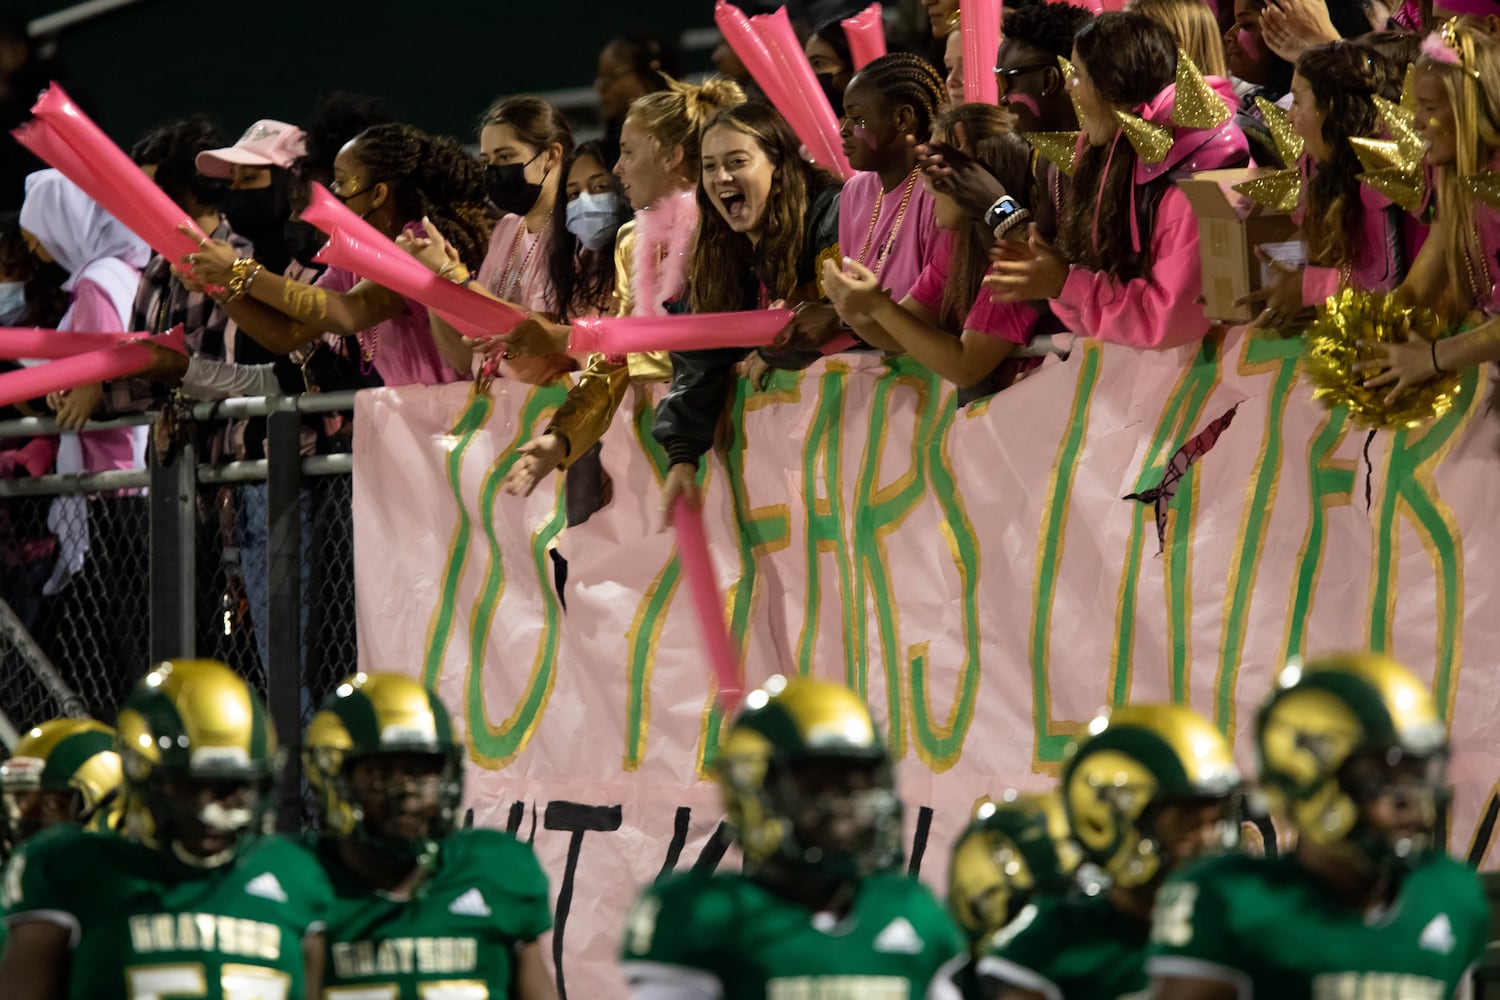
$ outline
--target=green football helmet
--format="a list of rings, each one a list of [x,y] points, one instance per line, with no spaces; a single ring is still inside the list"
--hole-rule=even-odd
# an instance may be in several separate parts
[[[1292,822],[1300,836],[1322,845],[1342,848],[1364,865],[1415,866],[1434,851],[1437,815],[1446,798],[1447,737],[1429,690],[1401,664],[1377,654],[1359,653],[1290,664],[1256,718],[1255,741],[1260,781],[1276,813]],[[1362,804],[1392,791],[1414,795],[1421,827],[1395,835],[1380,833],[1362,815]],[[1396,781],[1396,771],[1406,771],[1414,780]]]
[[[725,738],[715,766],[728,817],[749,865],[773,859],[829,877],[855,877],[891,867],[901,859],[901,803],[895,791],[892,765],[865,703],[850,688],[806,678],[787,680],[775,676],[763,689],[748,694],[743,708]]]
[[[120,759],[115,750],[115,730],[92,719],[61,718],[44,722],[28,731],[17,743],[10,758],[0,765],[0,792],[4,808],[0,812],[0,857],[7,856],[23,841],[46,826],[56,822],[75,822],[107,826],[122,779]],[[45,795],[54,798],[52,807],[42,800]]]
[[[382,852],[414,863],[435,854],[439,842],[456,828],[463,791],[463,747],[455,738],[449,714],[437,696],[411,677],[392,673],[359,673],[342,682],[309,724],[303,756],[305,769],[318,801],[323,835],[333,837],[355,837],[377,846]],[[392,816],[400,807],[400,800],[412,793],[432,799],[431,819],[424,830],[408,836],[378,829],[381,817]]]
[[[124,776],[123,831],[127,837],[156,848],[193,869],[213,869],[231,862],[269,817],[279,764],[276,734],[263,704],[246,682],[223,663],[211,660],[184,659],[162,662],[133,687],[117,716],[117,746]]]
[[[1241,777],[1226,741],[1216,728],[1190,709],[1180,705],[1126,706],[1095,719],[1066,750],[1060,785],[1071,831],[1088,861],[1100,867],[1118,886],[1141,887],[1164,875],[1182,859],[1171,858],[1155,834],[1153,822],[1162,805],[1223,800],[1227,809],[1240,789]],[[1222,825],[1225,847],[1236,842],[1239,824],[1226,818]]]
[[[975,809],[974,818],[954,844],[949,871],[949,908],[974,945],[989,938],[1012,921],[1025,906],[1037,897],[1064,893],[1069,887],[1082,855],[1071,837],[1061,800],[1055,791],[1033,795],[1008,791],[998,803],[986,800]]]

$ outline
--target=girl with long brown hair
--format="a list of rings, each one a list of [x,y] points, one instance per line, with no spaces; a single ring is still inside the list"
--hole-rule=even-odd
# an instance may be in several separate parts
[[[1266,307],[1251,325],[1275,328],[1293,319],[1304,307],[1320,304],[1342,287],[1388,292],[1401,281],[1405,270],[1401,225],[1403,213],[1386,198],[1360,182],[1361,165],[1350,139],[1381,136],[1374,97],[1384,92],[1391,74],[1386,58],[1358,43],[1342,41],[1317,46],[1302,54],[1292,81],[1293,102],[1287,116],[1291,128],[1303,141],[1304,152],[1296,166],[1301,175],[1300,200],[1294,218],[1299,222],[1308,264],[1301,268],[1272,260],[1273,278],[1263,289],[1241,300],[1247,302],[1266,301]]]
[[[1175,42],[1167,29],[1142,15],[1128,12],[1104,14],[1083,26],[1076,35],[1069,88],[1080,109],[1082,137],[1071,158],[1075,167],[1070,201],[1062,215],[1055,249],[1033,225],[1027,244],[1004,240],[996,247],[998,259],[985,283],[1003,303],[1049,299],[1054,313],[1073,333],[1141,348],[1170,348],[1202,339],[1213,327],[1200,302],[1202,286],[1198,225],[1187,199],[1174,182],[1176,177],[1205,169],[1238,166],[1248,162],[1248,141],[1232,120],[1233,99],[1226,81],[1207,82],[1190,66],[1179,67]]]
[[[699,166],[699,135],[703,124],[721,110],[743,103],[744,91],[732,81],[714,78],[699,85],[671,80],[668,88],[635,99],[621,127],[620,158],[614,169],[636,215],[619,230],[614,257],[616,274],[614,314],[620,316],[662,315],[682,295],[693,234],[698,218],[696,195]],[[543,434],[521,446],[519,458],[502,485],[511,494],[529,495],[543,478],[559,466],[566,468],[595,445],[610,424],[630,383],[670,379],[671,364],[664,353],[618,356],[594,355]]]
[[[819,260],[836,252],[840,187],[836,178],[802,160],[799,142],[783,118],[766,104],[748,103],[718,113],[704,128],[701,139],[701,180],[698,190],[699,221],[687,281],[687,309],[695,314],[762,309],[777,301],[798,306],[823,299],[818,277]],[[658,407],[653,434],[667,451],[670,465],[664,488],[664,510],[668,512],[678,495],[697,501],[696,475],[700,458],[712,445],[715,429],[736,377],[735,367],[749,352],[737,348],[674,353],[672,385]],[[822,310],[804,310],[787,335],[803,333],[810,314],[837,322],[830,306]],[[759,357],[773,365],[781,360],[774,351],[761,350]]]

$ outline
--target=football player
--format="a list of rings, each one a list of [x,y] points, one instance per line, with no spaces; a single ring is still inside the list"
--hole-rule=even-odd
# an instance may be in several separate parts
[[[758,1000],[769,997],[814,997],[824,1000],[900,1000],[924,997],[941,966],[964,949],[962,936],[940,903],[918,881],[891,870],[901,858],[901,804],[895,790],[891,762],[864,703],[847,687],[806,679],[776,680],[751,695],[726,737],[715,767],[729,819],[746,859],[746,874],[683,872],[657,883],[642,894],[626,920],[622,962],[633,1000]]]
[[[1087,860],[1098,866],[1109,879],[1109,889],[1095,894],[1073,893],[1033,901],[992,941],[990,949],[978,962],[979,996],[995,1000],[1112,1000],[1141,993],[1147,986],[1145,963],[1153,901],[1167,873],[1187,862],[1235,843],[1238,834],[1237,801],[1241,780],[1226,741],[1211,724],[1184,706],[1126,706],[1095,720],[1067,752],[1059,784],[1071,831]]]
[[[432,1000],[505,1000],[553,1000],[556,991],[537,939],[553,925],[546,877],[530,847],[503,831],[456,828],[464,778],[463,752],[442,702],[416,680],[398,674],[358,674],[342,683],[310,723],[304,751],[305,768],[319,804],[321,839],[319,853],[337,896],[326,936],[326,1000]]]
[[[1180,873],[1163,888],[1153,928],[1152,995],[1162,1000],[1275,998],[1279,1000],[1408,998],[1442,1000],[1459,993],[1488,940],[1488,907],[1475,872],[1443,854],[1433,832],[1446,790],[1447,736],[1428,689],[1403,666],[1377,655],[1359,654],[1290,665],[1257,717],[1255,735],[1260,781],[1276,813],[1297,831],[1297,849],[1272,860],[1242,857],[1207,860]]]
[[[0,859],[8,859],[23,842],[40,831],[68,822],[106,829],[122,778],[118,754],[114,751],[115,730],[94,720],[62,718],[45,722],[29,730],[14,746],[11,757],[0,765],[0,853]],[[4,926],[0,923],[0,953],[8,936]]]
[[[246,683],[220,662],[181,659],[160,664],[135,686],[117,716],[117,745],[124,776],[121,821],[123,836],[63,825],[37,834],[10,861],[4,879],[4,907],[11,936],[0,964],[6,1000],[80,1000],[109,997],[127,1000],[299,1000],[320,990],[321,928],[331,902],[331,890],[313,854],[289,839],[255,836],[272,800],[276,739],[265,709]]]
[[[952,990],[945,985],[933,992],[933,997],[978,996],[974,965],[989,941],[1035,899],[1063,894],[1075,885],[1073,877],[1082,856],[1072,840],[1062,802],[1054,790],[1036,795],[1008,791],[998,803],[986,799],[975,809],[974,818],[954,843],[949,868],[949,908],[969,938],[969,953],[951,961],[943,973]]]
[[[8,858],[21,843],[39,831],[65,823],[88,824],[96,819],[106,819],[122,779],[119,756],[115,751],[115,731],[108,726],[90,719],[59,718],[42,723],[28,731],[16,744],[9,759],[0,765],[0,798],[4,798],[0,816],[0,856]]]

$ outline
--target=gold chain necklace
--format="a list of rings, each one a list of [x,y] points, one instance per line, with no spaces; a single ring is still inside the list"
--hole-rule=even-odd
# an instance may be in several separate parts
[[[878,279],[881,275],[886,261],[904,221],[905,215],[916,184],[918,171],[914,168],[907,180],[891,232],[876,257],[871,269]],[[863,246],[858,256],[858,261],[865,265],[883,209],[884,191],[879,191],[875,200],[872,214]]]

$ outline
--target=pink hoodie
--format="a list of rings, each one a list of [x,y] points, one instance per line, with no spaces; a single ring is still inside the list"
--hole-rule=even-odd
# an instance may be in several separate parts
[[[1150,276],[1122,282],[1104,273],[1073,265],[1060,295],[1051,302],[1054,314],[1074,333],[1142,349],[1166,349],[1200,340],[1214,327],[1201,306],[1202,282],[1198,223],[1186,196],[1174,185],[1167,188],[1158,204],[1154,228],[1149,235]],[[1173,126],[1174,144],[1164,161],[1152,165],[1138,159],[1129,212],[1134,226],[1136,188],[1165,176],[1225,167],[1248,161],[1248,141],[1232,117],[1216,129],[1200,130]],[[1145,120],[1170,126],[1176,86],[1171,84],[1136,112]],[[1208,81],[1231,111],[1237,106],[1229,81],[1210,77]],[[1122,132],[1114,141],[1126,141]]]
[[[1399,282],[1406,233],[1392,222],[1391,201],[1367,185],[1361,184],[1362,227],[1349,277],[1351,287],[1364,291],[1391,291]],[[1340,268],[1309,266],[1303,270],[1303,305],[1314,306],[1320,304],[1340,290]],[[1310,158],[1304,155],[1297,165],[1303,176],[1302,200],[1293,216],[1294,222],[1301,226],[1306,214],[1308,186],[1314,167]]]

